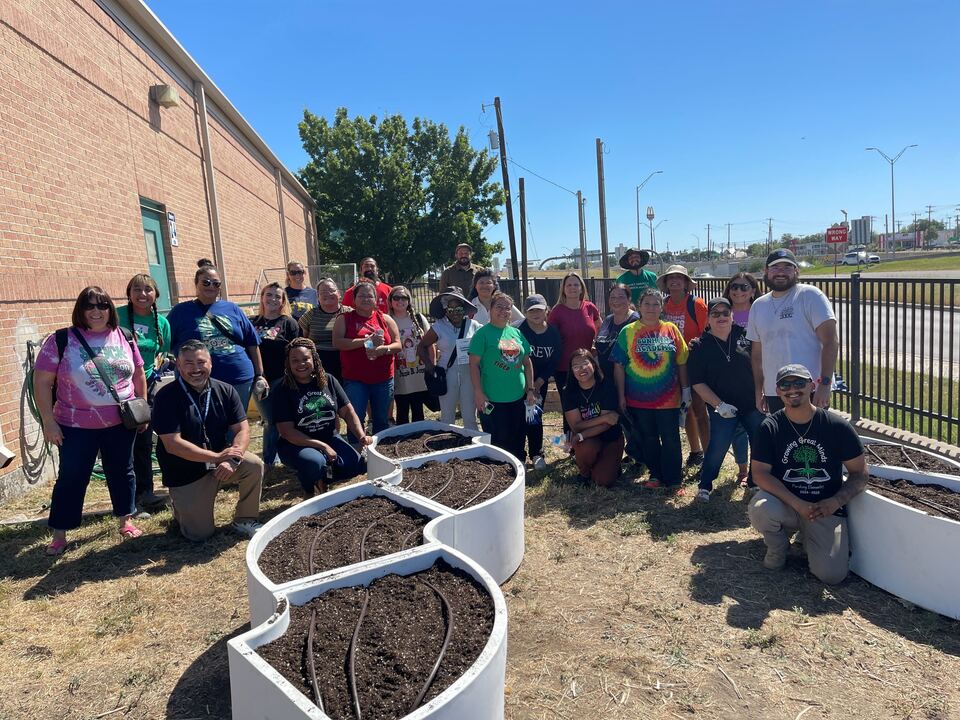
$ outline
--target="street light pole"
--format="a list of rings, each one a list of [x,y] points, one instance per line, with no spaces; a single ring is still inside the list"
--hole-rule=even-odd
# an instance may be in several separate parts
[[[917,144],[912,144],[903,148],[892,160],[888,155],[878,148],[874,147],[865,148],[866,152],[872,150],[876,151],[890,164],[891,186],[891,226],[896,234],[895,199],[894,166],[907,149],[917,147]]]
[[[636,208],[637,230],[637,244],[638,250],[641,246],[641,228],[639,195],[640,191],[644,186],[654,175],[663,173],[663,170],[658,170],[651,173],[636,187]]]

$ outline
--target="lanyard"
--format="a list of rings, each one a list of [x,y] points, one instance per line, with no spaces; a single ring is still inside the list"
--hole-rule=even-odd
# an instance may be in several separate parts
[[[205,435],[205,424],[210,405],[210,398],[212,394],[212,388],[208,387],[200,396],[206,395],[205,404],[203,411],[201,411],[199,406],[189,391],[181,376],[178,375],[177,378],[186,395],[196,409],[200,418],[204,433]]]

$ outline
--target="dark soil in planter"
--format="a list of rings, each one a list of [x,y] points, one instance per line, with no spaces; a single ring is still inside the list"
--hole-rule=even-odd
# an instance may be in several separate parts
[[[934,472],[956,476],[960,475],[956,466],[917,450],[900,445],[890,445],[874,443],[867,443],[865,447],[865,453],[868,464],[875,464],[881,459],[884,464],[929,472]]]
[[[470,459],[453,458],[445,462],[433,461],[416,468],[404,468],[401,487],[433,500],[453,509],[463,509],[483,502],[498,495],[507,489],[514,480],[515,476],[513,467],[507,463],[484,458]]]
[[[412,434],[386,438],[377,442],[377,449],[383,456],[396,459],[472,445],[472,437],[453,432],[433,430],[429,430]]]
[[[870,475],[868,487],[873,491],[892,500],[932,515],[960,521],[960,494],[952,490],[939,485],[931,484],[917,484],[903,479],[887,480]]]
[[[384,497],[362,497],[311,516],[300,518],[270,542],[258,558],[258,566],[272,582],[279,584],[361,561],[361,540],[366,532],[363,560],[378,557],[422,544],[423,539],[422,530],[430,518]],[[314,556],[312,567],[310,557],[312,547]]]
[[[291,607],[291,624],[283,637],[258,649],[257,653],[334,720],[356,718],[349,668],[351,642],[366,599],[366,611],[358,630],[354,659],[356,695],[363,720],[383,720],[402,717],[444,691],[473,664],[488,641],[494,622],[494,604],[485,589],[466,573],[439,559],[430,569],[407,576],[389,575],[371,582],[368,593],[362,586],[330,590],[302,607]],[[443,655],[436,674],[419,703],[420,696],[442,651]],[[310,671],[311,641],[316,690]],[[452,627],[448,645],[443,649],[451,617]],[[442,593],[450,607],[446,608],[434,588]],[[313,638],[308,634],[313,621]],[[316,689],[322,701],[317,702]]]

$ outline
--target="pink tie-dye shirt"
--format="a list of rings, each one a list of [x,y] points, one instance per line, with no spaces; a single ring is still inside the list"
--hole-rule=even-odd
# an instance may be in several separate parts
[[[44,343],[35,363],[36,370],[57,373],[57,399],[54,406],[54,416],[58,424],[76,428],[94,429],[110,427],[120,424],[119,406],[101,379],[98,371],[71,330],[62,360],[58,358],[55,335],[51,334]],[[120,399],[125,400],[134,397],[135,393],[132,379],[136,368],[143,368],[143,361],[136,345],[128,343],[120,330],[116,329],[103,332],[79,330],[89,345],[107,364],[112,382]]]

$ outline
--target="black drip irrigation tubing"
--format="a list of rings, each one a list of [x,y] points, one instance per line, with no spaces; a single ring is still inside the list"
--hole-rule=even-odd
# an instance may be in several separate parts
[[[317,614],[316,608],[311,613],[310,624],[306,641],[306,648],[309,676],[316,703],[322,712],[325,712],[316,672],[314,649],[315,626]],[[329,522],[318,530],[311,545],[308,562],[309,575],[314,575],[316,570],[315,555],[317,545],[321,534],[333,525],[343,519],[343,515]]]
[[[952,508],[947,507],[931,501],[916,497],[907,493],[888,486],[875,483],[869,483],[870,486],[882,492],[889,492],[899,496],[927,506],[948,518],[960,521],[960,513]]]
[[[416,710],[421,704],[425,696],[435,679],[438,671],[448,649],[452,636],[454,624],[452,607],[444,593],[426,579],[417,580],[429,588],[440,598],[446,623],[445,637],[438,656],[424,685],[411,706],[410,712]]]
[[[912,466],[914,470],[919,471],[919,468],[912,458],[907,452],[906,448],[901,444],[899,447],[902,453],[907,460]]]
[[[449,432],[445,432],[432,435],[427,435],[422,439],[421,444],[426,452],[431,452],[431,448],[429,447],[429,443],[443,437],[459,437],[459,433]]]
[[[458,507],[458,510],[462,509],[468,506],[485,492],[494,480],[495,474],[495,466],[491,466],[490,471],[490,477],[485,485],[473,496]]]

